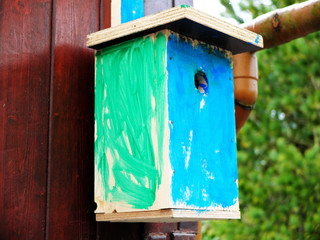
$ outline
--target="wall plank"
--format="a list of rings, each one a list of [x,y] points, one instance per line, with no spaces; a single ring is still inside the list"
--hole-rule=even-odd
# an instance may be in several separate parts
[[[96,231],[96,223],[94,219],[93,184],[94,175],[93,146],[94,127],[93,116],[94,58],[93,51],[86,47],[86,35],[99,30],[100,0],[89,1],[71,0],[54,0],[53,16],[54,21],[53,30],[53,50],[52,55],[53,66],[51,82],[50,135],[49,167],[47,239],[95,239]]]
[[[107,28],[111,26],[111,0],[101,0],[100,18],[100,30]]]
[[[16,1],[4,0],[0,2],[0,214],[1,218],[0,233],[0,239],[43,239],[45,234],[46,185],[48,133],[49,81],[50,74],[51,4],[51,0]]]

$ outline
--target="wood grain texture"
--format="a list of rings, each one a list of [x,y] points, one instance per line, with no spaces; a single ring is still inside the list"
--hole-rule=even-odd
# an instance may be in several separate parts
[[[263,40],[261,36],[245,29],[238,27],[200,11],[191,7],[176,7],[165,11],[142,18],[123,24],[88,35],[87,40],[87,46],[97,49],[142,36],[165,29],[169,29],[183,35],[230,51],[234,54],[250,51],[255,51],[263,47]]]
[[[52,61],[53,65],[51,82],[50,133],[49,171],[47,233],[47,239],[94,239],[96,232],[96,224],[94,220],[93,185],[93,112],[94,52],[85,46],[85,35],[99,29],[99,11],[100,1],[55,0],[53,13],[54,25],[53,23]]]
[[[107,28],[109,28],[111,25],[111,17],[110,19],[111,13],[111,0],[101,0],[100,17],[100,30]]]
[[[122,222],[179,222],[184,222],[214,219],[240,219],[240,211],[210,211],[206,210],[202,212],[201,210],[196,210],[174,209],[163,209],[161,210],[140,211],[134,212],[123,212],[104,214],[96,214],[96,220],[99,221]]]
[[[17,1],[5,0],[0,2],[0,110],[0,214],[1,218],[0,239],[43,239],[45,234],[46,181],[48,133],[48,106],[50,63],[50,49],[51,1],[42,0],[24,1]]]

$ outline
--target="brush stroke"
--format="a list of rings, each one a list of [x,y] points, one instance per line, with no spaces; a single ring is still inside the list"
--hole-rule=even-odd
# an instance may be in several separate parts
[[[144,16],[144,1],[142,0],[118,0],[121,1],[121,23],[125,23],[142,17]]]
[[[158,34],[156,40],[152,37],[139,38],[104,49],[96,53],[96,70],[95,105],[96,137],[95,146],[95,162],[98,172],[95,176],[100,176],[96,184],[96,192],[104,193],[103,200],[110,205],[114,204],[124,208],[149,209],[154,203],[157,189],[161,182],[161,166],[162,156],[164,119],[166,112],[163,108],[166,98],[165,83],[166,77],[165,68],[166,60],[164,56],[166,49],[166,39],[162,34]],[[104,192],[97,188],[104,186]]]

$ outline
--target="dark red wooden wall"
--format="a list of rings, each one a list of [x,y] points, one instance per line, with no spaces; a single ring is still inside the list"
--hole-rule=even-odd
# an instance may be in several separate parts
[[[93,185],[94,174],[93,145],[93,109],[94,64],[93,51],[86,47],[86,35],[110,25],[110,0],[1,0],[0,5],[0,221],[0,240],[15,239],[128,239],[194,239],[197,231],[196,223],[154,224],[137,223],[133,224],[96,223],[94,218]]]

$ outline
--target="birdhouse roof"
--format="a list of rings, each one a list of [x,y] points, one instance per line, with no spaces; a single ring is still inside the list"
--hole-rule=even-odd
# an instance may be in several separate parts
[[[193,8],[186,5],[182,5],[162,12],[141,18],[116,26],[93,33],[87,36],[87,46],[91,48],[98,49],[115,44],[162,30],[167,29],[191,38],[200,41],[231,51],[234,54],[251,51],[256,51],[263,48],[263,39],[260,35],[229,23]]]

